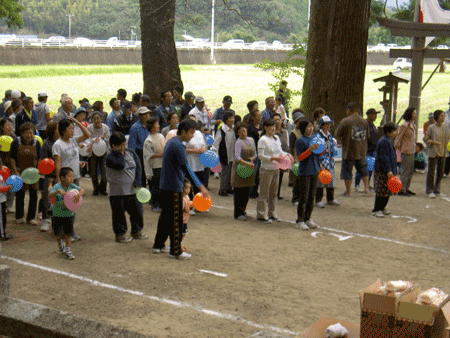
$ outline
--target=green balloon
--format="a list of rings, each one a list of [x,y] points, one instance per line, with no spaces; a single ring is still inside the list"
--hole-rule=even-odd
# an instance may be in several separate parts
[[[151,198],[151,194],[148,189],[144,188],[141,188],[137,190],[136,195],[137,198],[140,203],[147,203],[149,202]]]
[[[299,162],[296,162],[292,165],[291,169],[292,173],[296,176],[298,176],[299,166]]]
[[[242,178],[247,178],[251,176],[253,174],[254,170],[253,168],[250,168],[245,165],[239,163],[236,169],[237,174]]]
[[[40,171],[36,168],[31,167],[26,169],[22,172],[21,177],[23,182],[30,185],[35,183],[39,181],[40,176],[39,172]]]

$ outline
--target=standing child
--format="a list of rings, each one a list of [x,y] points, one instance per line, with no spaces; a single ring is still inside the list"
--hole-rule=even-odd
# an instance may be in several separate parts
[[[73,183],[74,179],[74,173],[72,169],[68,167],[62,167],[59,173],[60,182],[53,186],[49,194],[49,198],[55,197],[53,209],[53,231],[58,242],[59,246],[59,250],[67,259],[72,260],[76,257],[70,251],[71,243],[71,235],[73,232],[73,228],[75,217],[75,213],[67,208],[64,203],[64,198],[67,191],[74,189],[78,190],[78,194],[74,198],[74,203],[78,203],[80,197],[84,195],[84,189]]]
[[[11,185],[7,186],[4,182],[3,178],[0,174],[0,203],[1,207],[0,214],[0,241],[6,241],[13,238],[12,235],[9,235],[5,232],[7,221],[6,205],[7,197],[6,193],[13,187]],[[0,168],[2,165],[2,163],[0,159]]]
[[[372,216],[375,217],[382,218],[390,213],[385,209],[390,197],[392,193],[388,188],[387,183],[388,179],[397,173],[396,154],[393,141],[397,135],[397,125],[393,122],[389,122],[384,125],[383,130],[384,135],[381,138],[377,145],[374,169],[375,192],[376,194],[374,208],[372,211]]]
[[[182,237],[182,241],[184,238],[186,234],[187,236],[188,232],[187,225],[190,215],[190,210],[192,207],[192,203],[189,197],[189,194],[191,190],[191,186],[190,181],[186,178],[184,179],[183,196],[183,218]],[[184,245],[180,245],[183,252],[186,251],[186,247]]]
[[[321,155],[311,152],[319,148],[318,144],[309,145],[313,137],[314,127],[313,123],[308,119],[303,119],[299,123],[299,128],[302,135],[296,142],[296,152],[298,155],[299,164],[298,171],[298,190],[299,201],[297,211],[297,215],[296,228],[304,230],[314,229],[318,225],[310,218],[314,207],[314,202],[318,178],[318,174],[320,170],[319,157]]]
[[[414,168],[415,172],[424,173],[427,166],[427,164],[424,152],[424,146],[422,143],[418,142],[416,144],[416,150],[414,160]]]

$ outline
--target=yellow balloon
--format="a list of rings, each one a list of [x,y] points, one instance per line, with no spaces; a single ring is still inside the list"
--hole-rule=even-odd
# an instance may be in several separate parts
[[[450,141],[447,145],[447,149],[450,153]]]
[[[41,146],[43,145],[43,140],[40,136],[36,135],[33,137],[38,140]]]
[[[9,152],[10,150],[11,144],[13,140],[10,136],[6,135],[2,135],[4,136],[0,136],[0,141],[1,151],[5,152]]]
[[[50,117],[52,118],[54,115],[53,109],[52,111],[50,108],[49,113]]]

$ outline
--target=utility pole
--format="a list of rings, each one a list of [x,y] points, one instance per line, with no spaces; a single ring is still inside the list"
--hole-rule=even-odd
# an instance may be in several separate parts
[[[212,0],[212,14],[211,33],[211,54],[210,58],[212,63],[215,64],[214,47],[214,25],[215,7],[215,0]]]
[[[66,14],[67,17],[69,17],[69,39],[71,39],[71,18],[75,15],[71,14]]]

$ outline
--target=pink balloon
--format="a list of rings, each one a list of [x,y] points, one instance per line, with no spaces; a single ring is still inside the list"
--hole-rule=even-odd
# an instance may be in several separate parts
[[[82,201],[82,197],[80,195],[78,203],[75,203],[74,201],[74,197],[79,193],[78,190],[74,189],[67,191],[64,197],[64,201],[66,208],[72,211],[76,211],[81,205]]]
[[[211,169],[212,172],[217,173],[221,171],[222,170],[222,166],[220,162],[219,161],[218,165],[212,168]]]
[[[282,157],[282,162],[275,161],[275,166],[276,164],[277,168],[282,170],[286,170],[290,169],[293,163],[289,157],[290,156],[286,156]]]

